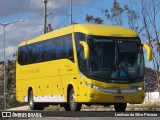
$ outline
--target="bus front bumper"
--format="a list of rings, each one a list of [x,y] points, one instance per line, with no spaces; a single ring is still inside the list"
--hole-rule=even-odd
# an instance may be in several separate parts
[[[86,98],[85,96],[82,102],[87,103],[114,103],[112,104],[117,103],[126,103],[135,104],[139,104],[143,103],[145,97],[145,93],[144,90],[139,91],[131,93],[126,93],[124,92],[123,94],[123,90],[117,90],[117,93],[104,92],[90,88],[88,88],[87,91]]]

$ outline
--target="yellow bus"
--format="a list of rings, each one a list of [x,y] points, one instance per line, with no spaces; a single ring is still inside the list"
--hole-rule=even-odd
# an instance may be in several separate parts
[[[93,104],[98,104],[106,106],[110,105],[114,105],[115,111],[126,111],[127,103],[134,104],[139,104],[143,102],[145,96],[144,83],[144,63],[143,48],[146,48],[148,60],[151,60],[151,50],[149,46],[141,43],[140,39],[137,33],[127,28],[119,26],[88,24],[76,24],[74,25],[68,26],[48,33],[27,41],[23,42],[19,44],[16,66],[16,97],[19,102],[28,102],[31,110],[43,110],[45,106],[51,104],[56,105],[60,104],[67,111],[80,111],[82,104],[88,105],[89,106]]]

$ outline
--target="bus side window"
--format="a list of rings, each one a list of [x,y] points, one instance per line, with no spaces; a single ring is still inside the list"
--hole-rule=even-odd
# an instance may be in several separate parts
[[[55,43],[53,38],[52,41],[51,48],[51,52],[50,56],[51,60],[55,60],[56,58]]]
[[[52,41],[50,40],[44,42],[44,48],[43,46],[44,50],[44,54],[43,52],[44,60],[45,61],[51,60],[50,54],[51,54],[52,45]]]
[[[31,62],[33,63],[37,62],[37,44],[33,44],[32,47],[33,51],[32,52],[33,57],[32,58],[33,61]]]
[[[27,58],[26,61],[27,59],[26,63],[30,64],[28,63],[32,63],[32,46],[30,45],[27,46],[27,52],[26,50],[27,54],[26,52],[27,56]]]
[[[64,47],[63,48],[65,52],[65,58],[67,58],[71,60],[72,61],[74,61],[73,51],[72,38],[70,33],[68,36],[67,34],[64,38],[64,45],[63,43]]]
[[[58,59],[62,58],[61,50],[62,52],[61,47],[61,42],[59,38],[56,38],[55,43],[55,47],[56,55],[56,59]]]
[[[51,39],[45,40],[46,41],[31,44],[21,47],[19,47],[18,59],[19,63],[25,65],[34,63],[47,61],[51,60],[67,58],[71,60],[72,61],[74,61],[73,53],[72,38],[70,33],[69,35],[67,35]]]
[[[43,46],[43,42],[39,42],[41,43],[38,43],[37,47],[38,57],[38,62],[41,62],[42,60],[42,54]]]
[[[61,55],[62,58],[66,58],[66,44],[67,46],[66,41],[66,37],[61,37],[60,41],[61,43],[61,51],[62,49],[61,53],[62,57]]]
[[[25,57],[26,55],[25,60],[25,64],[28,64],[29,62],[28,63],[29,59],[29,53],[28,46],[26,46],[25,53]]]
[[[27,51],[25,46],[24,52],[24,56],[25,56],[24,60],[24,64],[27,64]]]
[[[43,47],[42,54],[42,61],[46,61],[46,51]]]
[[[84,60],[84,50],[83,46],[78,42],[84,40],[85,40],[85,35],[82,33],[75,33],[75,37],[76,47],[77,54],[79,67],[80,71],[84,74],[87,75],[87,62],[85,58]]]
[[[18,63],[22,65],[26,64],[25,63],[25,47],[21,46],[23,47],[19,47],[18,54]]]

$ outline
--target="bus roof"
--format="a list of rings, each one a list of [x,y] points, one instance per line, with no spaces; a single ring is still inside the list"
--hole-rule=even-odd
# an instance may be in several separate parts
[[[34,43],[36,42],[45,40],[61,36],[75,32],[78,32],[83,33],[89,35],[103,36],[118,37],[138,37],[138,34],[134,31],[128,28],[120,26],[107,25],[101,24],[76,24],[69,26],[58,29],[48,33],[42,35],[35,38],[31,40],[26,41],[19,44],[21,45],[18,46],[22,46],[28,44]]]

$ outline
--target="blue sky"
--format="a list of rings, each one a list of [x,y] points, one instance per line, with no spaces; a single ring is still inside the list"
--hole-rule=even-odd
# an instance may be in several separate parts
[[[16,52],[18,44],[23,41],[34,38],[35,37],[39,35],[43,34],[43,15],[44,3],[39,0],[0,0],[0,23],[16,21],[22,19],[26,20],[24,22],[12,24],[6,27],[6,55],[8,59],[12,59],[12,55]],[[87,14],[102,18],[105,20],[105,18],[102,14],[101,10],[106,9],[110,9],[112,6],[114,0],[73,0],[73,22],[80,23],[86,23],[85,18]],[[48,12],[53,14],[48,16],[48,23],[51,23],[53,28],[54,29],[58,27],[62,27],[68,25],[69,25],[69,14],[70,8],[69,4],[70,0],[49,0],[48,5]],[[3,59],[3,27],[0,26],[0,61],[4,60]],[[130,5],[131,0],[117,0],[122,6],[126,4]],[[110,24],[110,22],[109,21],[104,21],[104,24]],[[140,7],[138,4],[136,7]],[[149,64],[150,67],[150,63],[146,63]],[[137,1],[139,0],[134,0]]]

